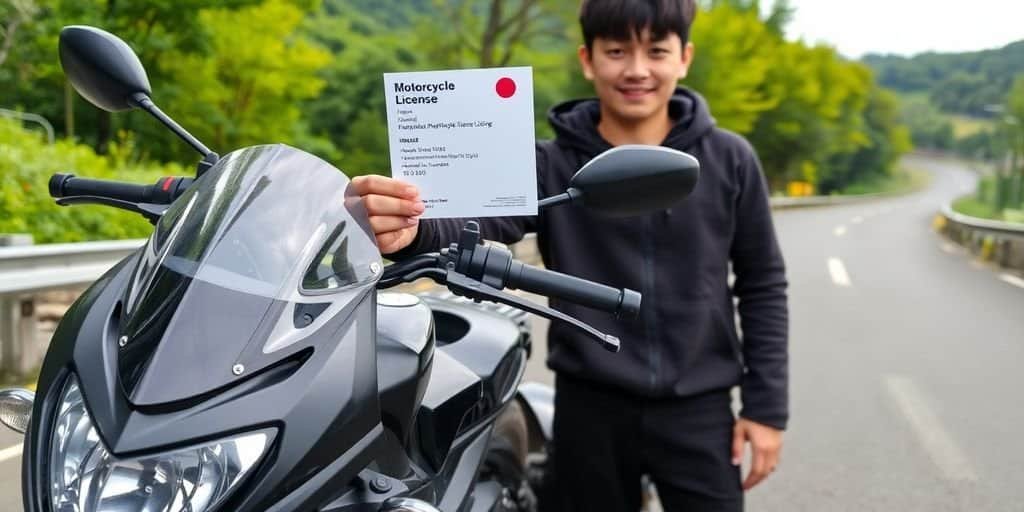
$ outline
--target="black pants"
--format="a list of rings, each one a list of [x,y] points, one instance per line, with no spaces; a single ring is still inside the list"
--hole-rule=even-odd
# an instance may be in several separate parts
[[[743,499],[740,469],[731,464],[731,444],[734,416],[730,406],[730,394],[725,390],[685,399],[656,400],[639,398],[618,391],[559,375],[556,381],[554,432],[554,473],[563,512],[637,512],[641,505],[641,475],[648,474],[656,485],[665,512],[698,511],[743,511]]]

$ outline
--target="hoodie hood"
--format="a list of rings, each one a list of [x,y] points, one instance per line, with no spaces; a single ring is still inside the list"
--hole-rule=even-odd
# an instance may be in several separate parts
[[[548,114],[548,120],[556,135],[555,142],[561,145],[571,147],[587,155],[595,155],[613,147],[598,132],[597,127],[600,117],[600,102],[596,97],[565,102],[552,108]],[[669,102],[669,115],[675,120],[675,124],[663,142],[663,146],[685,150],[710,131],[715,125],[705,100],[696,92],[679,86]]]

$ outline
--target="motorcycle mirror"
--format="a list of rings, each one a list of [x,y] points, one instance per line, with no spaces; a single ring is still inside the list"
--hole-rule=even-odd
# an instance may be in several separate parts
[[[611,216],[631,216],[666,209],[687,196],[694,189],[699,177],[699,163],[695,157],[684,152],[660,146],[634,145],[622,145],[603,152],[581,168],[570,181],[569,188],[565,193],[547,198],[538,203],[540,209],[571,202]]]
[[[147,75],[138,57],[124,41],[109,32],[93,27],[76,25],[64,27],[61,31],[59,41],[59,50],[61,65],[76,91],[98,108],[111,112],[124,111],[139,107],[152,115],[205,157],[199,168],[200,175],[219,157],[158,108],[151,99],[151,89]]]
[[[75,90],[91,103],[108,112],[130,111],[137,106],[157,119],[203,156],[199,174],[211,167],[218,157],[205,145],[160,110],[150,97],[154,94],[150,87],[150,82],[135,52],[120,38],[106,31],[82,25],[74,25],[60,30],[60,64]]]
[[[110,112],[127,111],[139,106],[135,96],[139,94],[151,96],[151,88],[146,72],[137,56],[125,42],[113,34],[94,27],[76,25],[62,28],[59,39],[59,54],[62,67],[75,90],[93,105]]]

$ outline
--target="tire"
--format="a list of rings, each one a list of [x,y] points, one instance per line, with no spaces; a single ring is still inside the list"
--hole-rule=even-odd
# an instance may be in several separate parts
[[[513,400],[497,418],[481,473],[481,479],[495,481],[501,485],[504,497],[501,501],[499,510],[514,512],[536,512],[537,506],[536,499],[528,481],[527,473],[528,433],[525,414],[518,400]]]

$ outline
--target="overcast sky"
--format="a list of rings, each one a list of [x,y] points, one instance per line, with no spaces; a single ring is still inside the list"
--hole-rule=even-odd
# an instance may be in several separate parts
[[[1014,41],[1024,39],[1024,0],[791,0],[790,4],[797,9],[793,20],[786,30],[790,38],[802,37],[808,43],[825,42],[835,47],[845,56],[858,58],[867,53],[890,53],[908,55],[929,51],[953,52],[977,50],[1000,47]],[[769,6],[774,0],[765,0]]]

